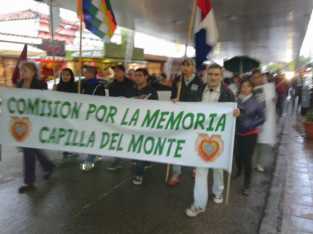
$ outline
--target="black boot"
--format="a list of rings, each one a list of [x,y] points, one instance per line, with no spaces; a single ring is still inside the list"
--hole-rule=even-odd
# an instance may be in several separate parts
[[[18,191],[20,194],[30,192],[35,190],[37,188],[32,184],[26,184],[22,186],[18,189]]]

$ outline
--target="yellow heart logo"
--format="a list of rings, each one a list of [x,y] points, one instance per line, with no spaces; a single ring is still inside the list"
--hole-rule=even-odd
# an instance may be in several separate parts
[[[11,117],[10,126],[10,130],[11,134],[15,139],[15,140],[19,142],[23,142],[29,136],[31,132],[31,123],[28,117]]]
[[[202,160],[206,161],[207,162],[213,162],[222,154],[224,146],[222,138],[218,135],[214,135],[210,136],[206,134],[200,134],[197,139],[196,144],[197,151]]]

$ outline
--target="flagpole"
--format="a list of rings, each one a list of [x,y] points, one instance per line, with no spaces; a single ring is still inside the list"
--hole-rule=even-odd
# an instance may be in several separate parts
[[[187,55],[188,45],[192,40],[194,24],[195,17],[196,13],[197,5],[197,0],[193,0],[192,13],[190,18],[188,30],[187,35],[187,41],[185,47],[185,54],[184,56],[186,59]]]
[[[79,46],[79,76],[78,89],[78,93],[81,93],[81,87],[82,71],[82,40],[83,24],[83,16],[84,15],[80,14],[80,36],[79,43],[80,41]]]
[[[195,15],[196,15],[197,4],[197,0],[193,0],[192,13],[190,19],[187,35],[187,40],[185,48],[185,59],[187,56],[187,50],[189,42],[192,40],[193,31]],[[179,101],[181,95],[182,81],[180,80],[177,85],[177,95],[176,100]],[[169,178],[171,166],[170,164],[167,164],[166,168],[165,183],[167,183]]]
[[[56,86],[55,65],[55,51],[54,34],[54,27],[53,12],[53,8],[52,10],[53,6],[53,0],[50,0],[49,4],[50,10],[49,8],[50,12],[50,31],[51,37],[52,49],[53,47],[52,52],[52,59],[53,67],[52,65],[53,70],[54,86],[55,88]]]

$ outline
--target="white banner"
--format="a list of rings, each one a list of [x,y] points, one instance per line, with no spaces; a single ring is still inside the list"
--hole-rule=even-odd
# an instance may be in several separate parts
[[[222,104],[216,103],[173,103],[165,101],[156,101],[120,98],[102,97],[48,91],[0,88],[0,97],[2,101],[0,119],[0,144],[83,153],[173,164],[195,167],[222,168],[230,172],[232,165],[235,124],[235,119],[232,114],[236,103],[226,103]]]

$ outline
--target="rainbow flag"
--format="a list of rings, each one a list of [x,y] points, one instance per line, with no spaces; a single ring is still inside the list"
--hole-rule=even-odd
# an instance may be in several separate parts
[[[82,18],[84,22],[87,29],[99,37],[103,38],[107,36],[111,38],[117,26],[116,20],[111,6],[110,0],[77,0],[77,11],[79,18]]]

